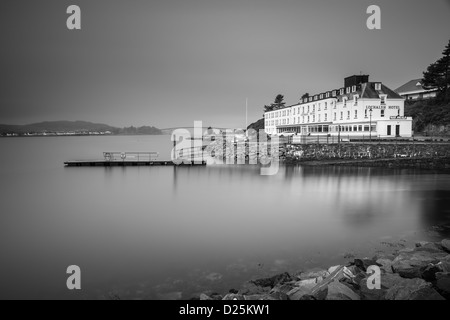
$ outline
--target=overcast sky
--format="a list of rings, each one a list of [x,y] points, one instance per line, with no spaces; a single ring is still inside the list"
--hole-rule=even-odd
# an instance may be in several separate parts
[[[415,1],[411,0],[289,0],[164,0],[154,1],[72,0],[36,1],[2,0],[0,12],[0,124],[23,124],[48,120],[83,120],[121,126],[153,125],[157,127],[192,126],[194,120],[202,120],[204,124],[220,127],[243,127],[245,123],[245,99],[249,100],[249,122],[261,118],[263,105],[271,103],[278,92],[284,94],[288,104],[295,104],[305,91],[313,94],[343,86],[343,77],[362,72],[394,89],[411,79],[420,78],[428,65],[439,58],[450,37],[450,0]],[[81,6],[82,31],[69,31],[66,27],[66,8],[72,4]],[[381,7],[381,30],[368,30],[366,8],[374,3]]]

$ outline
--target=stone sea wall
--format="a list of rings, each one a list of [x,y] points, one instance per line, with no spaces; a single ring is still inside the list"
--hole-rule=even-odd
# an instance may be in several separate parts
[[[287,163],[300,163],[316,165],[349,165],[379,167],[414,168],[446,170],[450,170],[450,144],[415,143],[401,144],[353,144],[345,143],[340,145],[336,144],[320,145],[316,144],[294,145],[290,144],[286,145],[282,154],[282,159]]]
[[[381,253],[374,257],[357,259],[345,266],[334,266],[327,269],[316,269],[296,274],[284,273],[268,278],[253,280],[246,283],[238,290],[231,289],[229,293],[221,294],[200,294],[200,300],[446,300],[450,298],[450,240],[444,240],[440,242],[423,242],[417,243],[415,248],[400,249],[396,254]],[[367,282],[372,282],[372,275],[370,271],[374,265],[380,272],[380,288],[371,289]]]

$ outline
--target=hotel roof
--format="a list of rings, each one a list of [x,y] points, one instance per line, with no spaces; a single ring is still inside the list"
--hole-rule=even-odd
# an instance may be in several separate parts
[[[282,108],[274,110],[273,111],[281,110],[300,105],[319,101],[333,98],[339,100],[337,101],[342,101],[345,96],[349,100],[353,99],[354,95],[358,95],[360,99],[380,99],[380,95],[386,95],[388,99],[405,99],[397,93],[386,86],[379,82],[369,82],[356,85],[356,91],[346,93],[346,88],[336,89],[313,95],[310,95],[307,102],[303,102],[303,100],[299,103]],[[381,84],[381,90],[375,90],[375,84]],[[341,95],[339,90],[344,90],[344,93]],[[333,91],[337,92],[335,96],[330,93],[335,92]],[[323,95],[322,99],[320,99],[320,95]],[[327,98],[326,93],[330,94]],[[311,102],[309,98],[313,98]]]
[[[396,89],[395,92],[402,94],[411,92],[426,91],[430,91],[430,89],[429,89],[425,89],[422,85],[422,79],[413,79]],[[431,90],[435,90],[433,89],[431,89]]]

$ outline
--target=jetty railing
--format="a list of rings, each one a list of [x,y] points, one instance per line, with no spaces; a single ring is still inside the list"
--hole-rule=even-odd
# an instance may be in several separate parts
[[[154,161],[158,158],[159,154],[158,152],[103,152],[103,156],[105,161]]]

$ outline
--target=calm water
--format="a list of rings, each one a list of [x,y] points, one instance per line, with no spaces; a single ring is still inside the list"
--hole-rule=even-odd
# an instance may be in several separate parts
[[[169,158],[171,144],[169,136],[149,137],[69,137],[0,139],[0,189],[1,193],[0,230],[0,298],[110,298],[114,295],[124,299],[144,298],[151,299],[189,298],[208,289],[221,292],[236,287],[249,278],[345,262],[349,254],[366,255],[422,240],[435,239],[440,236],[434,226],[447,223],[450,216],[450,176],[422,172],[359,168],[317,168],[283,167],[276,176],[260,176],[257,166],[220,166],[184,168],[161,167],[97,168],[64,168],[63,162],[67,160],[100,158],[102,151],[159,151],[162,158]],[[82,269],[82,291],[70,293],[66,288],[66,268],[74,263]]]

